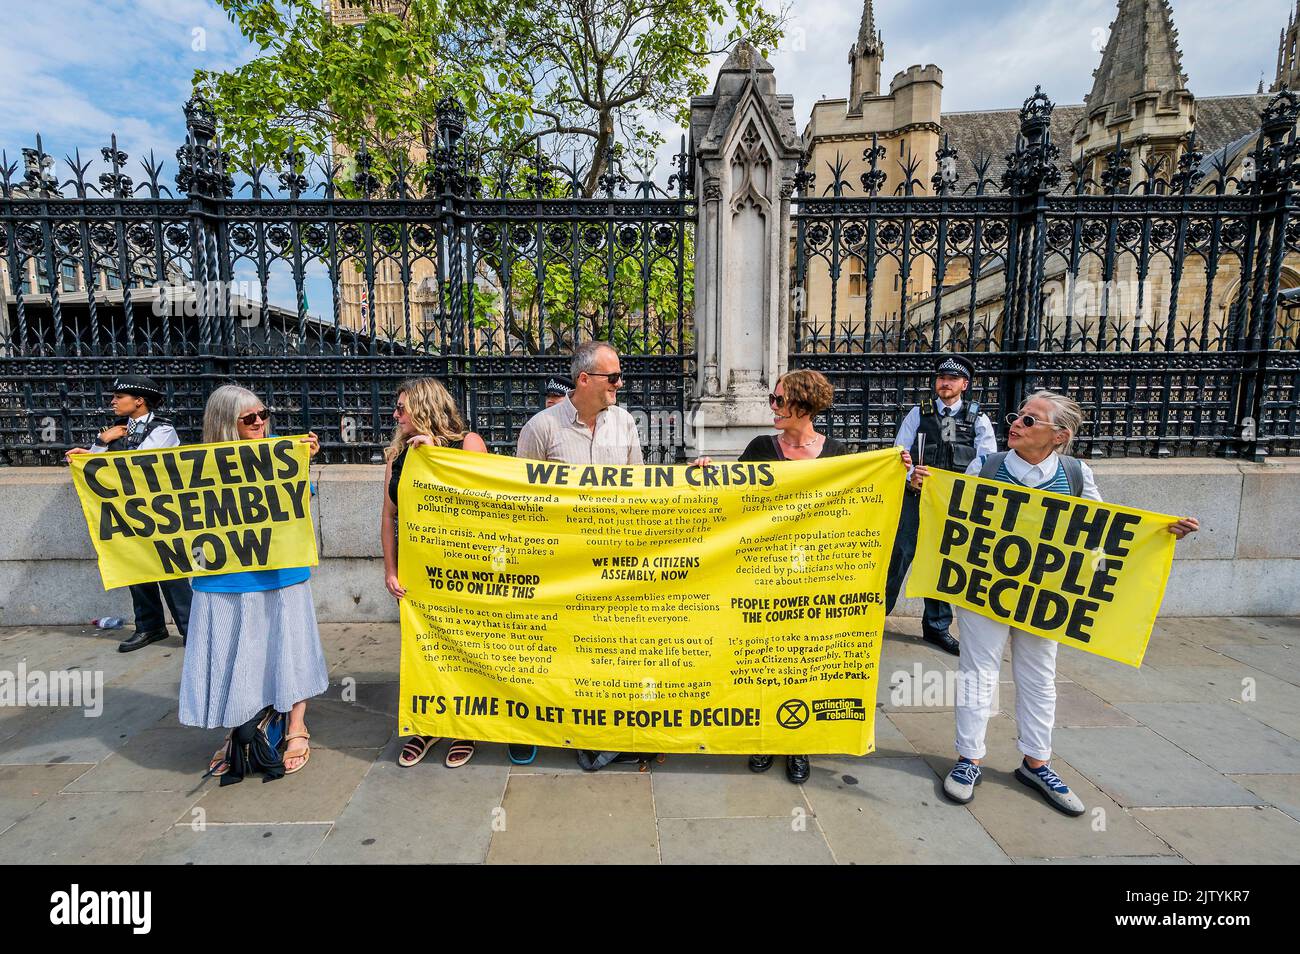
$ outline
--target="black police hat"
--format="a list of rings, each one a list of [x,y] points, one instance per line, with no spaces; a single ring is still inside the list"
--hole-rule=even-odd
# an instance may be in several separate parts
[[[963,377],[969,381],[973,380],[974,372],[974,367],[971,361],[961,355],[949,354],[942,357],[935,370],[935,375],[955,375]]]
[[[548,396],[554,395],[559,396],[568,396],[574,389],[574,385],[570,378],[560,375],[554,375],[547,379],[544,386],[544,393]]]
[[[120,375],[113,380],[112,389],[113,393],[126,393],[144,398],[153,406],[162,403],[164,396],[163,391],[153,379],[142,375]]]

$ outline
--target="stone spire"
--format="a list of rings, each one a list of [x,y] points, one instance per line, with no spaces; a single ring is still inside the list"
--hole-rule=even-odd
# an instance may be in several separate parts
[[[880,95],[880,78],[884,52],[883,40],[875,23],[873,0],[864,0],[863,10],[857,40],[850,49],[848,58],[851,69],[849,105],[851,111],[858,108],[864,96]]]
[[[1181,54],[1168,0],[1119,0],[1117,15],[1111,27],[1100,65],[1094,74],[1094,84],[1086,102],[1089,114],[1108,106],[1113,116],[1130,113],[1130,100],[1146,93],[1159,92],[1166,101],[1172,100],[1174,93],[1187,89],[1187,77],[1182,71]]]
[[[875,23],[874,12],[874,5],[872,0],[865,0],[860,26],[857,38],[857,51],[861,55],[871,52],[881,52],[882,39]]]

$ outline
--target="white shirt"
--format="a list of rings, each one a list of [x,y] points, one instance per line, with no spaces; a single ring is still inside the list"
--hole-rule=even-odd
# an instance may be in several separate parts
[[[1053,479],[1059,466],[1059,456],[1054,452],[1038,464],[1030,464],[1018,455],[1015,450],[1009,450],[1004,462],[1009,473],[1023,485],[1032,488],[1037,488]],[[1085,462],[1080,461],[1083,483],[1080,496],[1098,502],[1102,501],[1091,469]],[[978,476],[988,455],[980,455],[967,466],[966,475]]]
[[[154,428],[134,450],[138,450],[179,446],[181,442],[173,426],[169,424],[163,423]],[[150,412],[141,417],[133,419],[128,423],[128,434],[132,425],[139,427],[146,426],[154,417],[154,413]],[[95,441],[88,450],[93,453],[100,453],[107,451],[107,446],[100,444],[97,436]]]
[[[578,464],[638,465],[643,463],[642,443],[635,419],[627,410],[618,405],[613,405],[597,413],[594,431],[579,419],[577,410],[569,396],[536,414],[522,427],[517,441],[516,458]]]
[[[997,441],[991,422],[986,414],[980,413],[977,417],[975,425],[975,451],[978,458],[997,452]],[[897,432],[894,444],[910,452],[916,438],[920,423],[921,415],[919,406],[913,406],[901,423]],[[948,414],[955,416],[961,412],[964,403],[960,397],[951,407],[947,407],[936,397],[936,402],[941,416]],[[911,478],[911,468],[907,477]]]

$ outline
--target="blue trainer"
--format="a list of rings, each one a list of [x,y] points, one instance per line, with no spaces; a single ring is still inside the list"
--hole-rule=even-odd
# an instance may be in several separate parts
[[[1048,763],[1036,769],[1030,767],[1024,760],[1014,774],[1019,781],[1040,793],[1048,804],[1065,814],[1075,816],[1084,814],[1086,809],[1082,802],[1050,767]]]
[[[981,768],[969,759],[961,757],[945,779],[943,785],[944,794],[952,800],[962,804],[969,803],[973,798],[974,787],[980,783],[982,779]]]

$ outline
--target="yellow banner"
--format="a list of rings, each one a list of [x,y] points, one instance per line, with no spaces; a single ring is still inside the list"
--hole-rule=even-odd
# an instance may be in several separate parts
[[[235,572],[317,565],[318,559],[310,507],[309,449],[297,436],[261,440],[191,445],[162,449],[76,455],[70,459],[73,478],[95,549],[105,590],[150,581]]]
[[[876,683],[884,614],[882,594],[906,476],[896,450],[802,462],[716,464],[711,467],[566,465],[534,462],[441,448],[409,452],[399,492],[399,578],[407,593],[401,604],[402,644],[399,723],[401,733],[624,752],[865,753],[873,750]]]
[[[1022,630],[1137,667],[1141,664],[1171,569],[1175,539],[1167,530],[1175,517],[935,469],[923,484],[916,554],[906,592],[909,597],[935,597]]]

